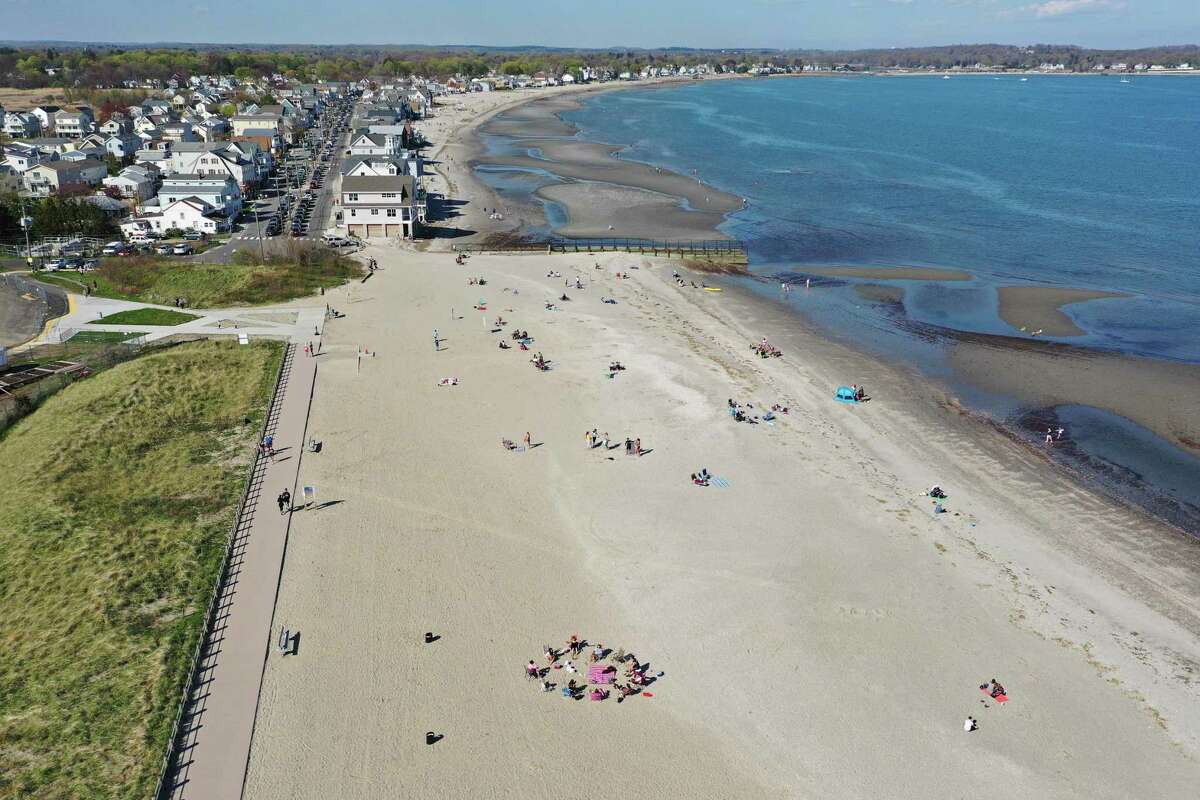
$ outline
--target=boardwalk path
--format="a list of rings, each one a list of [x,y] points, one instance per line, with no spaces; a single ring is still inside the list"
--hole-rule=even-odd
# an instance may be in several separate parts
[[[286,487],[299,505],[297,480],[315,379],[317,358],[307,357],[299,345],[290,345],[286,354],[278,394],[267,421],[266,432],[273,435],[277,454],[274,462],[259,458],[251,478],[251,484],[237,529],[227,577],[220,589],[216,614],[202,653],[201,665],[182,717],[173,759],[160,796],[174,800],[231,800],[240,797],[247,763],[265,660],[275,655],[272,619],[291,516],[280,513],[274,499]]]

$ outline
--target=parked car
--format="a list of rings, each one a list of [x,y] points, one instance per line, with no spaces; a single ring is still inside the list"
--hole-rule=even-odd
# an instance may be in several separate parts
[[[80,268],[81,271],[91,271],[97,269],[99,266],[99,261],[93,257],[85,260]]]
[[[110,242],[104,246],[102,250],[102,255],[109,256],[119,255],[120,253],[125,247],[124,242]]]
[[[197,241],[204,240],[206,236],[205,232],[190,230],[185,232],[183,238],[189,241]]]
[[[53,272],[66,268],[66,260],[62,258],[55,258],[45,263],[43,268],[47,271]]]
[[[76,257],[70,257],[65,259],[64,268],[70,270],[78,270],[82,268],[84,262],[82,258]]]
[[[159,255],[171,255],[173,248],[173,246],[169,244],[160,244],[155,249],[155,253]]]
[[[194,251],[191,245],[183,243],[174,246],[171,252],[175,255],[192,255]]]

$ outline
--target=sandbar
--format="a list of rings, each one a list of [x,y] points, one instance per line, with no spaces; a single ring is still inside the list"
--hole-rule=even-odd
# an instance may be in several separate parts
[[[999,316],[1009,325],[1024,332],[1038,331],[1041,335],[1060,337],[1080,336],[1085,334],[1062,309],[1066,305],[1098,299],[1128,297],[1127,293],[1041,286],[1004,286],[997,289],[999,301]]]

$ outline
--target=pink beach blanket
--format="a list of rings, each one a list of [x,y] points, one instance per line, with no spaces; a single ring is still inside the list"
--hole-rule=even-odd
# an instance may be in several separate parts
[[[609,684],[613,682],[616,673],[607,671],[612,669],[605,665],[593,665],[589,667],[589,682],[597,684]]]

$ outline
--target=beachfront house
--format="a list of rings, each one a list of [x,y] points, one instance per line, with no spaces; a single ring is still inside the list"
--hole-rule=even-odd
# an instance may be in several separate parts
[[[348,234],[362,238],[400,237],[413,238],[418,224],[425,220],[425,204],[423,196],[418,198],[418,184],[416,179],[407,175],[388,176],[356,176],[343,178],[341,189],[342,220],[339,225],[345,228]]]

